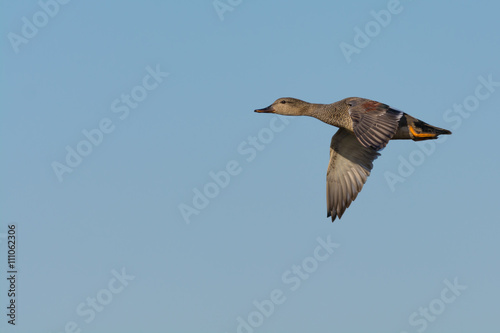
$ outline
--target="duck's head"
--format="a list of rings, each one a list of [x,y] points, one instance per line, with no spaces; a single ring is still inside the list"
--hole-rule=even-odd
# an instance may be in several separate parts
[[[262,113],[274,113],[282,115],[296,116],[303,115],[307,115],[307,110],[310,108],[311,104],[301,100],[293,98],[286,97],[277,99],[274,103],[267,107],[262,109],[255,110],[255,112]]]

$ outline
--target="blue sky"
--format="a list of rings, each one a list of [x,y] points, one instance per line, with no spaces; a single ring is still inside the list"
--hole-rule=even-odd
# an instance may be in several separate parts
[[[7,322],[8,279],[0,281],[1,332],[493,332],[497,326],[500,270],[498,266],[498,168],[500,158],[494,147],[500,98],[498,3],[486,1],[439,2],[411,1],[184,1],[125,1],[95,2],[45,0],[1,3],[2,52],[0,146],[3,159],[0,238],[2,276],[7,276],[7,226],[17,226],[16,328]],[[321,104],[356,96],[382,101],[429,123],[454,131],[452,136],[433,142],[393,141],[382,151],[362,192],[341,219],[332,224],[326,217],[325,182],[330,140],[336,129],[311,118],[288,118],[252,112],[286,95]]]

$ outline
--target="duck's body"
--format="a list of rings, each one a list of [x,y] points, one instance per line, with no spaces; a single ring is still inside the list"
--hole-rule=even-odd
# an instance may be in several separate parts
[[[331,216],[333,222],[338,215],[340,219],[345,210],[356,197],[368,177],[373,166],[372,162],[380,155],[378,151],[386,146],[390,140],[399,139],[410,139],[415,141],[435,139],[441,134],[451,134],[451,131],[432,126],[405,113],[391,108],[388,105],[371,100],[357,97],[351,97],[331,104],[315,104],[292,98],[280,98],[267,108],[255,110],[255,112],[297,116],[302,115],[314,117],[326,123],[341,128],[332,138],[330,149],[330,161],[327,173],[327,216]]]

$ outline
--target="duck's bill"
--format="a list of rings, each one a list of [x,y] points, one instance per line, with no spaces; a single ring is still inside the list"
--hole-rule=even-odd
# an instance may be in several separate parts
[[[256,109],[255,112],[262,113],[273,113],[275,112],[272,106],[273,105],[271,105],[267,107],[262,109]]]

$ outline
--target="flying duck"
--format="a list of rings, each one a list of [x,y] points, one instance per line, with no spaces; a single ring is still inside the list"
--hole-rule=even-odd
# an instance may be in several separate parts
[[[380,102],[357,97],[350,97],[331,104],[319,104],[309,103],[298,99],[286,97],[278,99],[268,107],[254,110],[259,113],[272,113],[289,116],[311,116],[340,129],[332,137],[330,147],[330,158],[327,173],[327,217],[331,217],[333,223],[337,216],[340,219],[346,210],[355,199],[365,183],[373,167],[373,161],[380,155],[379,151],[387,145],[389,140],[402,139],[418,141],[431,139],[435,139],[442,134],[451,134],[450,131],[430,125],[405,113]]]

